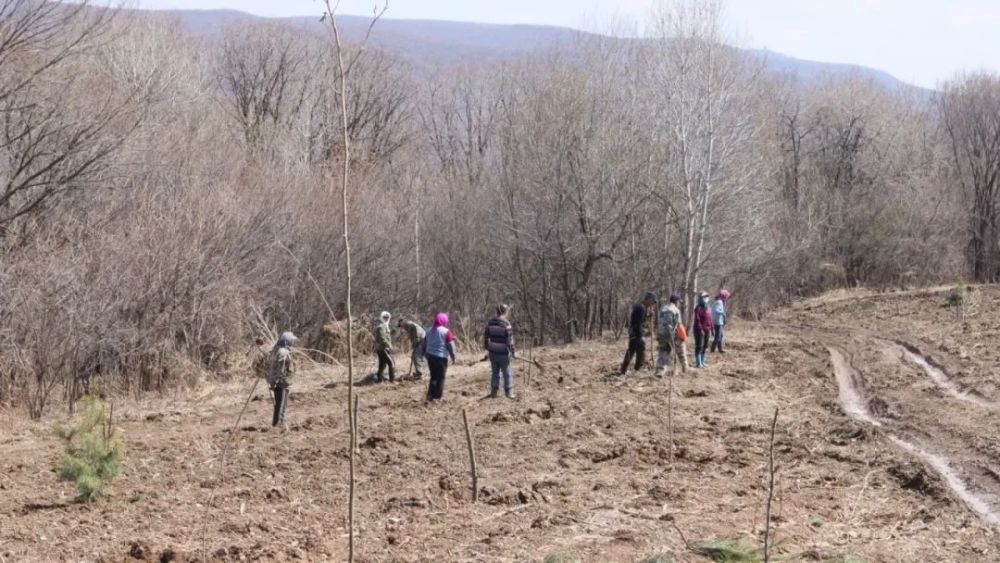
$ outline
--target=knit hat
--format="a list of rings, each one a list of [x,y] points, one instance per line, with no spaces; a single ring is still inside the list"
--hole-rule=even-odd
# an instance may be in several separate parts
[[[279,347],[290,347],[296,343],[299,339],[290,331],[286,331],[280,335],[277,343]]]
[[[644,301],[651,301],[656,302],[657,300],[656,294],[652,292],[647,292],[644,297]]]

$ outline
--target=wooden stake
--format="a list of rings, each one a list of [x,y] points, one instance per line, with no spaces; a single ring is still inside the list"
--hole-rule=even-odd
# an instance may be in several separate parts
[[[230,439],[225,442],[221,455],[220,462],[220,470],[225,466],[228,453],[231,445],[238,440],[237,434],[239,425],[254,395],[256,389],[261,379],[255,375],[253,384],[240,412],[230,432]],[[206,506],[206,510],[213,505],[217,487],[214,483]]]
[[[478,496],[479,492],[478,483],[478,477],[476,460],[473,437],[467,414],[467,410],[463,407],[462,414],[465,428],[470,464],[472,483],[472,497],[474,503],[478,502]]]
[[[355,394],[354,399],[353,419],[352,424],[353,431],[352,436],[352,446],[355,452],[359,451],[358,450],[358,433],[359,435],[358,426],[359,400],[359,396]]]
[[[674,448],[675,450],[673,432],[672,409],[672,402],[674,377],[677,372],[677,363],[675,359],[673,368],[668,376],[668,430],[669,452],[669,461],[672,468],[674,460]]]
[[[528,355],[528,365],[527,372],[525,380],[525,391],[530,386],[532,366],[533,362],[532,358],[533,354],[534,343],[532,338],[530,341]]]
[[[765,534],[764,543],[764,563],[770,563],[770,558],[771,516],[771,509],[774,491],[775,481],[774,451],[775,433],[779,410],[776,406],[771,427],[769,453],[769,484],[766,508]]]

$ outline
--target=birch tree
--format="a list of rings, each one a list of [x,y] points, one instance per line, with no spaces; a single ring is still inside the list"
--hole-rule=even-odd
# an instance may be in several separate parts
[[[660,59],[657,84],[662,98],[657,114],[664,142],[671,145],[671,168],[676,179],[671,181],[671,188],[677,194],[684,258],[683,291],[691,304],[699,286],[706,261],[706,243],[711,239],[713,214],[722,199],[737,199],[747,190],[762,164],[747,157],[763,126],[751,110],[762,65],[726,44],[723,28],[723,3],[719,0],[679,0],[661,4],[655,9],[653,30]]]

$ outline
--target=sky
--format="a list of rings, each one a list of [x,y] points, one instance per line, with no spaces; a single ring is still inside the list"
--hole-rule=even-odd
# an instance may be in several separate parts
[[[738,46],[763,48],[803,59],[864,65],[886,71],[905,81],[931,88],[962,70],[1000,69],[1000,0],[729,0],[726,6],[728,24]],[[641,22],[657,0],[390,0],[386,17],[453,20],[489,23],[522,23],[556,25],[598,31],[607,30],[610,22]],[[290,16],[322,14],[320,0],[137,0],[141,8],[166,9],[196,9],[219,8],[237,9],[263,16]],[[341,13],[363,15],[372,13],[373,0],[341,0]]]

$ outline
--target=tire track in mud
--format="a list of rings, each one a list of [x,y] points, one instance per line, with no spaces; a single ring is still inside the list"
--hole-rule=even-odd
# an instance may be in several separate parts
[[[898,352],[898,356],[906,359],[924,371],[937,387],[957,400],[985,408],[995,409],[999,406],[974,390],[966,389],[953,381],[943,368],[913,345],[902,341],[887,341],[883,341],[890,354]]]
[[[883,424],[872,416],[865,401],[862,396],[858,379],[858,374],[843,351],[833,347],[828,347],[834,369],[839,391],[839,399],[842,407],[850,418],[879,427]]]
[[[887,431],[886,436],[897,448],[919,459],[936,472],[952,492],[985,521],[996,528],[1000,528],[1000,513],[994,507],[994,502],[982,495],[973,491],[968,482],[955,470],[953,460]],[[872,414],[864,398],[864,391],[859,382],[860,378],[857,369],[852,365],[848,355],[844,350],[831,346],[828,349],[838,385],[840,403],[845,412],[850,418],[874,427],[887,428],[891,425],[891,421],[880,420]],[[957,398],[969,402],[953,383],[944,389]],[[924,357],[909,351],[905,345],[895,344],[915,358],[923,358],[923,363],[933,367]],[[935,368],[939,370],[943,382],[951,382],[941,368]],[[928,374],[937,384],[937,380],[928,370]],[[914,361],[918,366],[923,367],[922,363]]]

